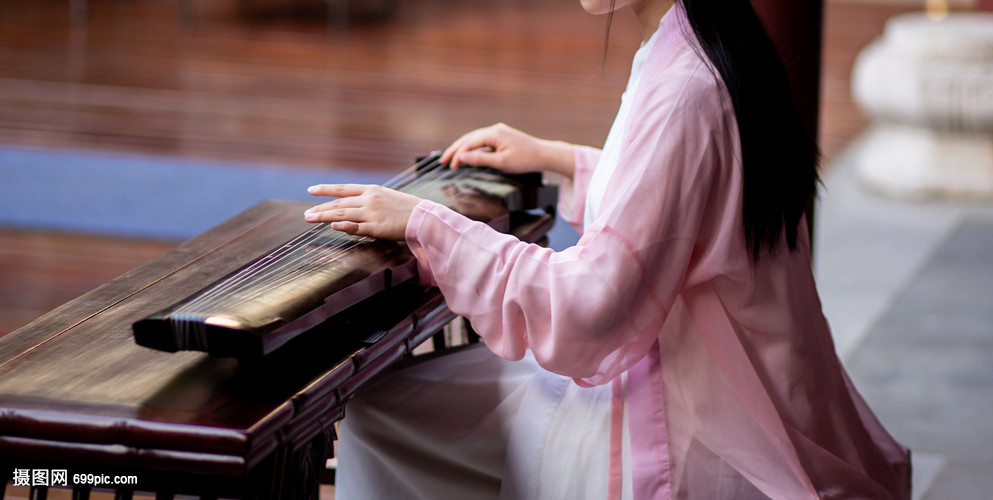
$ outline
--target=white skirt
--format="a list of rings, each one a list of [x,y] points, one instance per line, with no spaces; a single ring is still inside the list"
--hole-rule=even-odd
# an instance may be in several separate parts
[[[480,344],[440,357],[414,363],[374,381],[347,404],[339,435],[336,496],[339,500],[392,499],[495,499],[512,500],[538,498],[602,499],[607,498],[611,390],[610,385],[582,389],[570,379],[541,370],[530,355],[515,363],[498,358]],[[630,493],[630,471],[624,470],[624,492]],[[626,431],[623,454],[628,455]]]

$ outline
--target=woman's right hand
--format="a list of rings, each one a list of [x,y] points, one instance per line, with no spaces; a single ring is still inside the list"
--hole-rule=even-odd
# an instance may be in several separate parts
[[[446,149],[439,162],[447,164],[452,168],[456,168],[463,164],[467,165],[491,167],[509,173],[523,173],[541,171],[549,171],[572,177],[575,169],[575,163],[572,145],[561,141],[551,141],[538,138],[501,123],[474,130],[462,136]]]

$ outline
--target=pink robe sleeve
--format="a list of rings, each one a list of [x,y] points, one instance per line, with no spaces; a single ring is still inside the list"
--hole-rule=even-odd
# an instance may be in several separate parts
[[[422,280],[439,286],[453,312],[466,316],[491,350],[502,357],[519,360],[529,348],[545,369],[575,378],[580,385],[603,384],[641,359],[657,338],[674,300],[684,285],[697,248],[698,238],[713,190],[734,158],[726,127],[729,110],[722,106],[721,93],[709,72],[701,67],[687,67],[651,82],[627,128],[629,133],[598,217],[574,246],[560,252],[523,242],[468,219],[440,205],[424,201],[414,208],[405,237],[417,259]],[[590,165],[585,159],[576,164]]]
[[[575,169],[573,178],[562,182],[560,186],[560,201],[558,207],[559,216],[573,227],[578,233],[582,234],[584,227],[584,217],[586,200],[590,182],[593,172],[600,158],[601,150],[586,146],[574,146]]]

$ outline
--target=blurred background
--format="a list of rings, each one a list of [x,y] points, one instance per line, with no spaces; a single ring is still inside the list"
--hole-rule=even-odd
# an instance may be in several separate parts
[[[606,40],[605,18],[587,15],[576,0],[0,0],[0,335],[12,330],[266,198],[306,199],[305,187],[318,182],[383,182],[432,150],[440,149],[470,129],[501,121],[541,136],[600,146],[611,124],[640,36],[632,15],[619,13]],[[983,196],[886,196],[860,180],[858,164],[874,123],[893,117],[852,95],[856,62],[896,15],[929,11],[935,23],[949,12],[970,13],[993,9],[990,0],[824,0],[819,129],[825,184],[817,214],[815,263],[826,312],[854,381],[896,437],[915,450],[917,498],[993,498],[993,312],[993,213]],[[980,75],[992,72],[993,46],[981,45],[986,26],[980,23],[976,64]],[[976,102],[993,101],[993,90],[981,85]],[[568,244],[569,234],[557,233],[558,245]]]

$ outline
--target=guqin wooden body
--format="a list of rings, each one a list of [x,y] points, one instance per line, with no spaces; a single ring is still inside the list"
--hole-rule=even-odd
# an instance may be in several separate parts
[[[351,236],[332,230],[328,224],[315,224],[309,229],[193,295],[132,325],[137,344],[165,351],[196,350],[220,356],[255,357],[267,355],[298,335],[309,330],[348,308],[416,278],[417,270],[414,258],[404,244]],[[490,170],[467,167],[453,170],[439,164],[437,154],[423,159],[389,183],[390,187],[441,203],[505,232],[519,219],[536,210],[553,215],[558,190],[542,183],[540,175],[509,176]]]
[[[327,232],[303,245],[307,258],[320,262],[303,281],[269,288],[250,306],[222,307],[207,314],[243,321],[244,329],[204,325],[199,332],[206,337],[183,339],[165,318],[197,298],[237,295],[223,283],[254,265],[316,227],[303,221],[302,212],[313,203],[267,199],[140,266],[0,338],[0,466],[6,470],[67,470],[72,474],[136,475],[138,485],[111,485],[123,499],[136,491],[154,491],[158,499],[180,494],[200,495],[204,498],[287,499],[316,498],[326,459],[332,455],[336,421],[343,418],[348,400],[377,375],[413,353],[416,347],[438,335],[455,318],[437,288],[421,286],[413,277],[413,258],[403,246],[362,240],[336,259],[322,259],[329,249]],[[487,188],[492,172],[465,170],[455,175],[428,160],[408,179],[437,180],[440,200],[498,225],[508,225],[510,233],[524,241],[539,242],[551,227],[555,216],[528,207],[548,207],[554,203],[553,188],[520,179],[498,179],[499,188]],[[135,344],[135,323],[147,342],[169,349],[188,349],[187,340],[210,352],[155,350]],[[75,484],[72,498],[86,498],[91,486]],[[40,485],[31,497],[45,498]],[[274,321],[260,321],[268,315],[280,317]],[[479,196],[477,189],[497,197]]]

